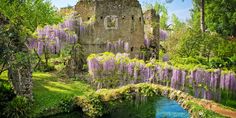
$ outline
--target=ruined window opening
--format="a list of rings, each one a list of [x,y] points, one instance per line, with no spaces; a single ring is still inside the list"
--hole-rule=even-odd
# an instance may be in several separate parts
[[[100,19],[103,19],[103,16],[101,16]]]
[[[134,15],[132,15],[132,20],[134,20]]]
[[[140,16],[139,19],[140,23],[142,19],[141,18]]]
[[[118,29],[118,17],[115,15],[109,15],[111,16],[106,16],[104,20],[104,25],[105,29]]]
[[[86,19],[90,20],[90,17],[89,17]]]
[[[131,47],[131,52],[133,52],[134,48],[135,47]]]
[[[125,18],[125,16],[122,16],[123,21]]]

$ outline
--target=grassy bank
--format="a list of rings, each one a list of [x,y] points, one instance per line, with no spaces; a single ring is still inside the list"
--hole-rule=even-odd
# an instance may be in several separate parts
[[[93,91],[90,86],[83,82],[79,81],[73,81],[69,79],[61,77],[58,77],[56,73],[41,73],[37,72],[33,74],[33,82],[34,86],[33,89],[34,101],[35,99],[34,106],[34,114],[39,114],[46,110],[46,111],[49,110],[49,111],[58,107],[58,105],[63,98],[67,97],[71,97],[84,95],[89,93]]]
[[[62,77],[58,76],[60,74],[56,73],[48,73],[37,72],[33,73],[33,94],[34,98],[33,111],[33,116],[46,115],[47,113],[50,114],[57,113],[58,111],[58,106],[62,99],[65,98],[79,96],[87,94],[94,91],[89,85],[81,81],[73,81],[67,78]],[[7,80],[7,72],[5,72],[0,75],[1,80],[2,79]]]

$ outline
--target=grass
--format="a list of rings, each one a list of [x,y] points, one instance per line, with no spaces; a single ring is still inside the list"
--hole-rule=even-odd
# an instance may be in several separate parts
[[[89,85],[81,81],[73,81],[67,78],[63,78],[61,75],[60,73],[48,73],[37,72],[33,73],[33,94],[34,100],[33,109],[33,115],[36,116],[40,115],[41,114],[45,111],[52,109],[58,108],[58,105],[63,98],[71,97],[80,96],[87,94],[94,91]],[[6,80],[8,79],[7,72],[7,70],[0,75],[0,79]]]
[[[72,97],[84,95],[94,91],[89,85],[83,82],[79,81],[72,81],[72,80],[61,77],[58,77],[56,73],[43,73],[37,72],[33,74],[33,82],[34,86],[33,89],[34,101],[34,114],[39,114],[48,109],[57,107],[62,98],[68,97]]]

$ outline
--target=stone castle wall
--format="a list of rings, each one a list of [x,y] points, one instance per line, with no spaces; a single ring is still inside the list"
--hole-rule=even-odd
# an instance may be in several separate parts
[[[121,40],[127,44],[129,44],[128,46],[120,45],[127,49],[124,51],[134,54],[138,51],[143,44],[144,36],[144,26],[143,15],[142,11],[141,6],[137,0],[99,0],[91,1],[87,0],[83,0],[78,2],[74,9],[78,12],[81,22],[80,34],[78,34],[80,39],[81,43],[89,53],[98,53],[102,52],[107,51],[107,44],[108,42],[115,45],[113,48],[119,47],[116,45],[117,41]]]

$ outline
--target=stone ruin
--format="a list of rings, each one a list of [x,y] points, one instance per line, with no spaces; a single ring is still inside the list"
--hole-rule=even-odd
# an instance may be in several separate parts
[[[81,0],[75,5],[76,16],[78,16],[80,23],[79,22],[80,31],[77,33],[79,38],[80,42],[86,51],[87,54],[92,53],[99,53],[107,51],[115,52],[125,52],[130,53],[132,57],[137,57],[140,48],[143,44],[144,40],[144,20],[141,5],[138,0]]]

